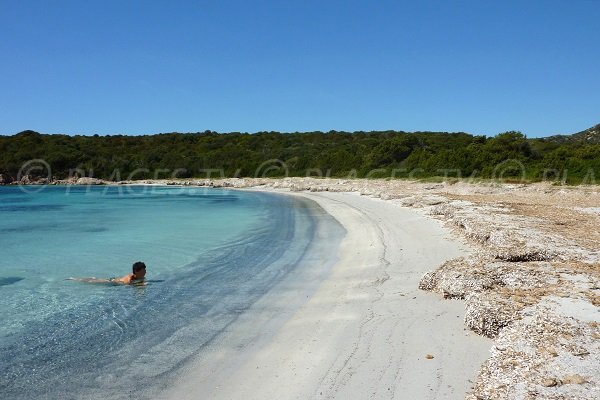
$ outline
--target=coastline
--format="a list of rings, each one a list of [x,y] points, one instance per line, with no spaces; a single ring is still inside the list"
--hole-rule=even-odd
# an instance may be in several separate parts
[[[56,307],[14,334],[1,337],[3,371],[0,375],[0,392],[11,398],[119,398],[157,398],[146,394],[162,384],[189,358],[200,352],[236,323],[237,319],[288,276],[300,278],[303,284],[290,289],[296,296],[285,303],[292,309],[310,295],[334,261],[334,255],[324,246],[312,246],[316,234],[325,235],[336,245],[341,239],[344,230],[313,202],[303,199],[265,193],[231,193],[230,198],[245,198],[237,208],[238,212],[230,208],[221,209],[211,198],[222,198],[216,190],[207,196],[200,193],[198,198],[188,196],[177,202],[178,214],[170,217],[176,230],[171,233],[191,236],[202,232],[196,224],[191,232],[184,229],[183,217],[193,218],[199,204],[213,212],[216,220],[203,226],[212,226],[216,230],[228,225],[232,233],[227,239],[206,247],[197,246],[197,258],[174,269],[167,262],[162,271],[153,267],[149,286],[119,287],[73,285],[62,280],[60,272],[52,293],[62,298],[60,288],[81,289],[74,297],[83,299],[71,308]],[[310,257],[322,259],[327,265],[317,271],[298,267]],[[254,209],[258,217],[250,224],[233,224],[230,218],[240,218]],[[184,250],[184,246],[177,248],[172,241],[167,244],[173,252]],[[122,210],[125,206],[117,199],[114,210]],[[169,197],[165,198],[166,208],[173,208]],[[89,209],[90,201],[86,195],[83,204]],[[206,213],[200,219],[205,222],[209,220]],[[33,296],[32,292],[24,291],[25,297]],[[166,259],[175,259],[174,254],[168,254]],[[163,222],[160,227],[170,232]],[[222,215],[213,210],[224,210]]]
[[[432,222],[440,223],[471,250],[469,254],[430,267],[416,286],[421,290],[437,293],[438,299],[461,304],[459,315],[464,316],[464,323],[444,332],[458,335],[466,328],[492,340],[488,359],[481,365],[474,382],[474,390],[467,395],[468,400],[530,397],[596,399],[600,396],[600,286],[600,196],[600,187],[593,185],[568,186],[549,183],[502,183],[495,181],[479,182],[451,179],[438,182],[374,179],[307,178],[270,178],[158,180],[112,183],[125,184],[194,186],[232,189],[271,190],[314,195],[322,192],[350,194],[384,200],[400,209],[410,210]]]
[[[288,193],[313,200],[344,227],[347,233],[339,247],[338,259],[330,275],[323,280],[314,294],[265,340],[259,338],[241,348],[222,348],[205,359],[189,363],[160,397],[172,399],[193,399],[201,392],[203,398],[220,399],[260,399],[269,398],[292,399],[321,398],[464,398],[480,365],[489,355],[491,341],[464,330],[462,321],[463,305],[460,301],[446,301],[417,289],[421,275],[444,261],[466,253],[460,243],[450,238],[438,222],[384,201],[345,193]],[[245,321],[250,327],[255,321]]]

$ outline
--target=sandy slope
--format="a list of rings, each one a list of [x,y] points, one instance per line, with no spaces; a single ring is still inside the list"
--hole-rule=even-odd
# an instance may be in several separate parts
[[[294,193],[314,200],[343,225],[348,232],[339,249],[339,259],[330,275],[304,305],[282,324],[274,324],[271,320],[246,321],[247,326],[258,325],[265,335],[257,334],[242,346],[227,348],[225,340],[219,352],[211,352],[189,365],[162,397],[176,399],[300,399],[323,398],[350,399],[441,399],[464,398],[481,364],[489,355],[491,341],[466,331],[463,324],[464,304],[458,301],[446,301],[435,295],[417,290],[419,281],[425,272],[436,267],[445,260],[458,256],[464,251],[459,243],[450,238],[439,222],[388,202],[356,194],[324,193]]]

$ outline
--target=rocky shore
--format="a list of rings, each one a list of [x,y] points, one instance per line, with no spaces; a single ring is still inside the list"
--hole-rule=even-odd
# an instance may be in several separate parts
[[[546,183],[524,184],[472,183],[449,181],[442,183],[429,183],[405,181],[298,178],[273,179],[258,178],[210,180],[202,179],[125,181],[116,183],[89,178],[80,178],[67,181],[54,181],[50,184],[152,184],[236,188],[267,187],[281,190],[319,192],[354,192],[383,199],[402,207],[410,207],[445,224],[468,243],[472,250],[470,256],[450,260],[422,277],[419,287],[449,299],[462,299],[465,303],[464,325],[474,332],[494,339],[490,357],[481,367],[468,399],[544,398],[549,399],[600,399],[600,229],[600,188],[593,186],[568,187]]]
[[[18,180],[7,174],[0,174],[0,186],[3,185],[107,185],[122,184],[122,182],[107,181],[102,179],[90,177],[75,177],[64,179],[59,179],[43,177],[37,177],[29,175],[25,175]]]

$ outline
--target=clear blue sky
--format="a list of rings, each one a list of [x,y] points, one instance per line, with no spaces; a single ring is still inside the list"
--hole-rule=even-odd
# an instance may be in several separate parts
[[[442,1],[308,1],[227,1],[34,1],[0,0],[0,134],[12,134],[28,128],[46,133],[95,134],[221,131],[400,130],[440,130],[492,135],[509,130],[519,130],[531,137],[580,131],[600,122],[600,0]]]

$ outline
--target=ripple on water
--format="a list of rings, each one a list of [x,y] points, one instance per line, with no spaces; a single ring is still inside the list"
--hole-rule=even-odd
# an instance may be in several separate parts
[[[12,205],[0,206],[0,212],[37,212],[54,211],[58,211],[62,210],[67,207],[67,205],[61,204],[44,204],[40,205]]]

